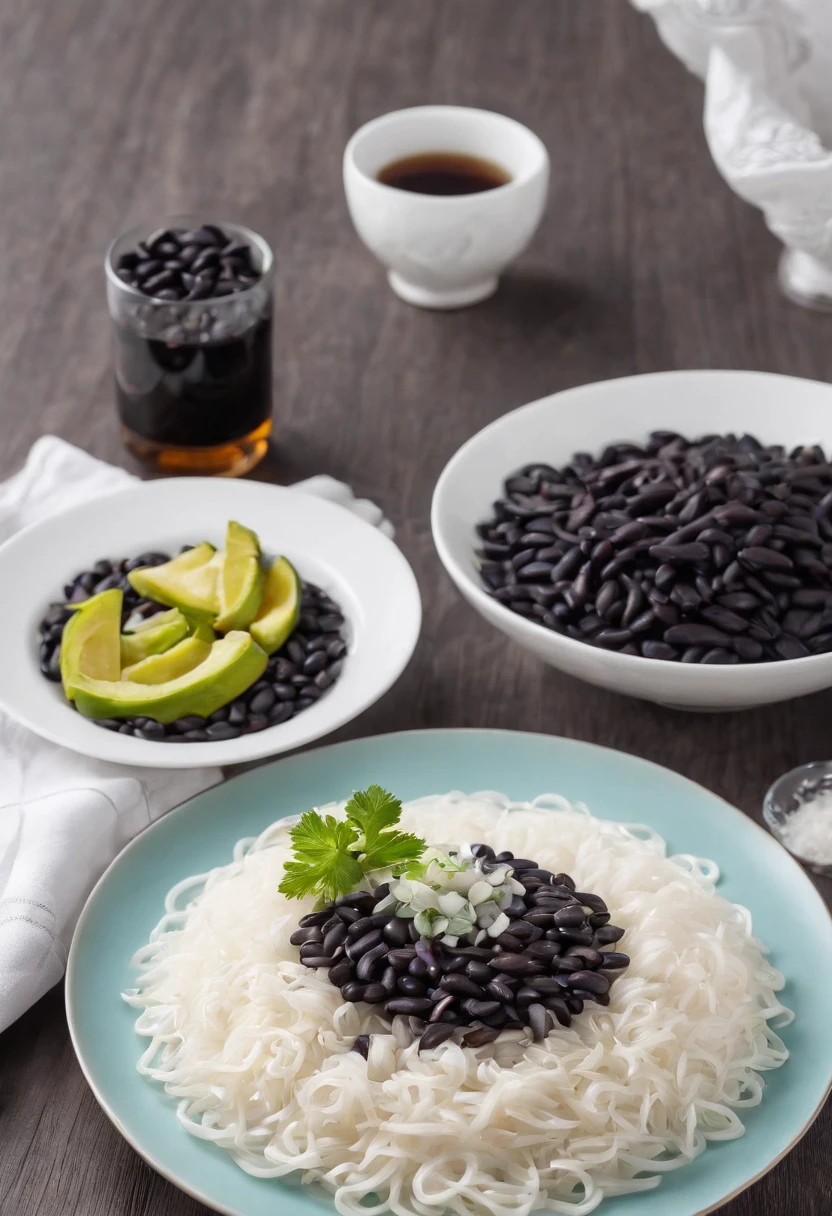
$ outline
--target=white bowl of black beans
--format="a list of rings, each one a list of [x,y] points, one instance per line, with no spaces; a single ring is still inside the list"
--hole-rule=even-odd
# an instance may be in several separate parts
[[[204,478],[145,481],[108,497],[85,502],[18,533],[0,547],[0,584],[9,589],[0,616],[0,707],[39,735],[79,753],[120,764],[174,768],[237,764],[293,750],[332,732],[364,711],[389,689],[407,665],[418,637],[422,610],[416,580],[402,552],[381,532],[346,509],[316,495],[255,482]],[[149,615],[163,607],[141,599],[126,577],[133,568],[159,564],[182,549],[206,540],[220,547],[231,518],[255,530],[267,558],[286,556],[298,572],[302,587],[299,621],[257,681],[205,719],[189,715],[163,725],[149,718],[90,719],[75,710],[63,693],[58,662],[63,628],[72,611],[65,606],[118,586],[123,592],[123,618]]]
[[[466,442],[449,461],[436,486],[432,507],[432,531],[440,558],[464,598],[492,625],[554,667],[605,689],[693,711],[740,709],[799,697],[832,686],[832,385],[757,372],[703,370],[660,373],[594,383],[554,394],[502,416]]]

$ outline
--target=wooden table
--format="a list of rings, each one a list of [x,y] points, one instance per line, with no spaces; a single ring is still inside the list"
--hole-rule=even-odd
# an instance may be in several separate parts
[[[659,43],[651,23],[625,5],[546,0],[295,0],[64,0],[59,4],[0,0],[0,418],[0,477],[17,468],[36,436],[53,431],[103,458],[130,466],[118,438],[112,395],[101,257],[113,234],[137,222],[180,210],[240,219],[271,239],[277,260],[275,448],[256,476],[285,483],[324,470],[383,505],[419,578],[426,619],[416,657],[393,692],[338,737],[409,728],[470,725],[540,730],[603,743],[656,760],[702,783],[757,818],[764,789],[780,771],[829,754],[832,694],[731,716],[681,715],[590,688],[544,667],[485,625],[457,596],[434,554],[427,520],[431,489],[446,460],[464,439],[506,411],[544,394],[586,381],[668,368],[732,366],[832,379],[832,321],[784,303],[773,281],[778,248],[758,216],[727,190],[710,162],[701,131],[702,89]],[[350,228],[341,192],[341,152],[353,128],[383,111],[428,101],[468,104],[507,112],[537,130],[552,154],[549,212],[533,245],[490,302],[445,316],[414,309],[396,300]],[[205,1210],[145,1166],[100,1112],[77,1067],[67,1035],[60,990],[55,990],[0,1038],[0,1212],[5,1216],[193,1216]],[[828,1216],[832,1106],[768,1177],[721,1209],[723,1216]]]

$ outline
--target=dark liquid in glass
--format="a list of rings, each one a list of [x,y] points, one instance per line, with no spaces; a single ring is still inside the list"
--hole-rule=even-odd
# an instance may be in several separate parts
[[[170,344],[146,337],[115,323],[115,354],[117,405],[123,426],[135,436],[163,447],[212,447],[232,443],[258,431],[271,417],[271,317],[264,317],[244,333],[228,340],[201,344]]]

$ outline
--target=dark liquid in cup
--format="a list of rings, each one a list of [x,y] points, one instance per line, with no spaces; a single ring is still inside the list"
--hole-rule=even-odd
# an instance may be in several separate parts
[[[381,169],[376,179],[383,184],[410,192],[444,196],[474,194],[494,189],[511,182],[511,176],[502,166],[483,158],[454,152],[428,152],[397,159]]]
[[[267,424],[271,416],[271,317],[263,317],[244,333],[225,341],[196,344],[171,344],[143,337],[118,323],[114,326],[117,403],[121,422],[131,434],[156,446],[184,448],[216,447],[244,439]]]

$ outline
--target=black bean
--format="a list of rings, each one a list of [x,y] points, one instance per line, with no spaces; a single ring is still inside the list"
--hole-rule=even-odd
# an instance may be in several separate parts
[[[618,582],[614,579],[607,579],[602,585],[595,598],[596,611],[599,617],[603,618],[607,617],[609,611],[619,594]]]
[[[396,971],[391,966],[387,966],[384,970],[381,976],[380,983],[385,989],[388,995],[392,994],[397,989],[398,977]]]
[[[364,1060],[368,1059],[370,1040],[370,1036],[367,1034],[357,1035],[351,1050],[356,1052],[363,1056]]]
[[[469,1048],[478,1048],[483,1046],[499,1037],[500,1032],[500,1028],[482,1027],[471,1031],[462,1037],[462,1046]]]
[[[415,976],[406,974],[398,976],[397,986],[400,991],[407,996],[416,997],[420,998],[425,996],[427,991],[427,986],[423,980]]]
[[[278,702],[269,713],[268,720],[271,725],[277,725],[286,721],[292,717],[295,711],[295,706],[293,702]]]
[[[568,928],[566,929],[558,929],[554,931],[558,936],[559,940],[564,943],[583,945],[591,945],[594,939],[594,933],[592,928],[583,929],[575,928]]]
[[[377,947],[383,941],[381,930],[375,929],[349,942],[347,946],[347,954],[350,959],[355,960],[361,957],[364,953]]]
[[[710,625],[690,623],[686,623],[670,627],[664,634],[664,640],[671,645],[687,646],[700,645],[720,646],[730,644],[730,636]]]
[[[664,642],[651,640],[647,640],[641,643],[641,652],[644,657],[655,659],[673,660],[678,659],[679,655],[678,650]]]
[[[339,923],[330,929],[323,940],[323,954],[332,954],[336,948],[343,943],[347,933],[347,927],[341,920]]]
[[[433,1002],[427,998],[420,998],[398,997],[388,1001],[385,1005],[385,1010],[391,1017],[397,1014],[403,1014],[408,1016],[425,1017],[431,1013],[433,1008]]]
[[[311,942],[322,942],[322,933],[320,927],[315,925],[298,928],[290,937],[290,943],[298,946]]]
[[[354,966],[348,959],[343,959],[330,968],[329,973],[330,982],[337,987],[341,988],[352,979],[354,978],[355,970]]]
[[[616,952],[602,952],[602,961],[601,966],[606,970],[617,970],[625,968],[629,965],[630,959],[628,955]]]
[[[136,737],[151,741],[160,741],[164,739],[166,734],[165,728],[161,723],[150,720],[144,723],[141,727],[136,727],[135,732]],[[209,730],[209,738],[212,737]]]
[[[496,1000],[488,1000],[468,999],[462,1002],[463,1009],[474,1019],[479,1019],[488,1017],[499,1012],[501,1003]]]
[[[403,947],[408,939],[408,930],[405,921],[400,918],[392,917],[382,929],[384,941],[390,946],[395,947]]]
[[[772,549],[758,546],[750,546],[738,551],[738,561],[745,567],[753,571],[790,571],[793,567],[792,560],[785,554],[779,553]]]
[[[706,665],[735,664],[738,660],[738,655],[722,647],[715,647],[706,651],[699,662]]]
[[[571,577],[577,570],[581,563],[582,555],[578,546],[575,546],[567,551],[561,559],[553,566],[551,574],[551,581],[556,582],[562,579]]]
[[[757,640],[750,637],[735,637],[732,642],[733,649],[742,661],[747,662],[757,662],[763,657],[763,645]]]
[[[348,935],[351,940],[357,940],[373,930],[385,928],[390,918],[390,913],[372,913],[362,916],[351,923],[348,931]]]
[[[272,688],[266,687],[258,692],[249,702],[249,709],[252,714],[267,714],[271,709],[275,703],[276,695]]]
[[[796,637],[787,634],[783,634],[773,642],[773,647],[775,651],[781,659],[793,659],[805,657],[811,653],[805,644]]]
[[[725,607],[718,605],[709,605],[702,609],[701,615],[712,625],[724,632],[733,634],[744,632],[748,626],[747,620]]]
[[[411,946],[407,946],[400,948],[396,948],[389,951],[388,956],[388,963],[398,971],[407,971],[410,962],[417,957],[415,949]],[[403,921],[406,925],[410,922]]]
[[[301,956],[302,964],[312,969],[323,968],[328,968],[332,966],[336,960],[332,957],[326,956]]]
[[[345,1001],[356,1002],[362,999],[366,986],[356,981],[350,981],[341,987],[341,994]]]
[[[662,563],[703,565],[709,557],[709,551],[706,545],[699,542],[694,542],[686,544],[670,544],[664,543],[651,546],[649,550],[650,556]]]
[[[606,976],[595,971],[584,970],[580,971],[573,971],[569,977],[571,986],[576,989],[580,989],[597,994],[604,994],[609,991],[610,981]]]
[[[302,665],[302,672],[307,675],[313,676],[325,668],[328,660],[326,653],[319,651],[315,651],[308,656],[304,661]]]
[[[629,629],[623,629],[605,628],[600,631],[594,639],[597,644],[612,647],[619,647],[631,641],[634,633]]]
[[[242,732],[241,728],[225,721],[217,721],[207,726],[205,733],[207,738],[211,741],[223,741],[238,738]]]
[[[361,999],[368,1004],[380,1004],[384,1001],[388,1000],[390,994],[388,989],[382,984],[367,984]]]
[[[472,960],[465,965],[465,972],[469,979],[476,984],[481,986],[485,985],[493,979],[493,972],[490,967],[486,964],[477,960]]]
[[[543,965],[534,958],[526,954],[521,955],[509,954],[500,954],[489,960],[489,965],[495,970],[511,975],[525,976],[540,973],[543,969]]]
[[[196,715],[190,715],[177,719],[172,725],[172,729],[184,734],[190,731],[201,730],[205,724],[205,719]]]
[[[358,979],[365,982],[371,979],[377,963],[386,958],[388,951],[387,945],[382,941],[373,948],[362,953],[356,968],[356,975]]]
[[[520,1008],[523,1008],[534,1002],[540,1002],[540,993],[533,988],[526,986],[519,988],[514,996],[514,1004]]]
[[[620,940],[624,935],[624,929],[609,924],[598,929],[595,934],[595,942],[602,944],[611,944]]]
[[[435,1049],[450,1038],[454,1032],[454,1026],[440,1023],[436,1023],[427,1027],[421,1036],[418,1048],[419,1052]]]
[[[445,976],[441,982],[442,989],[456,996],[480,999],[484,999],[486,994],[483,988],[465,975],[459,974],[451,974]]]

